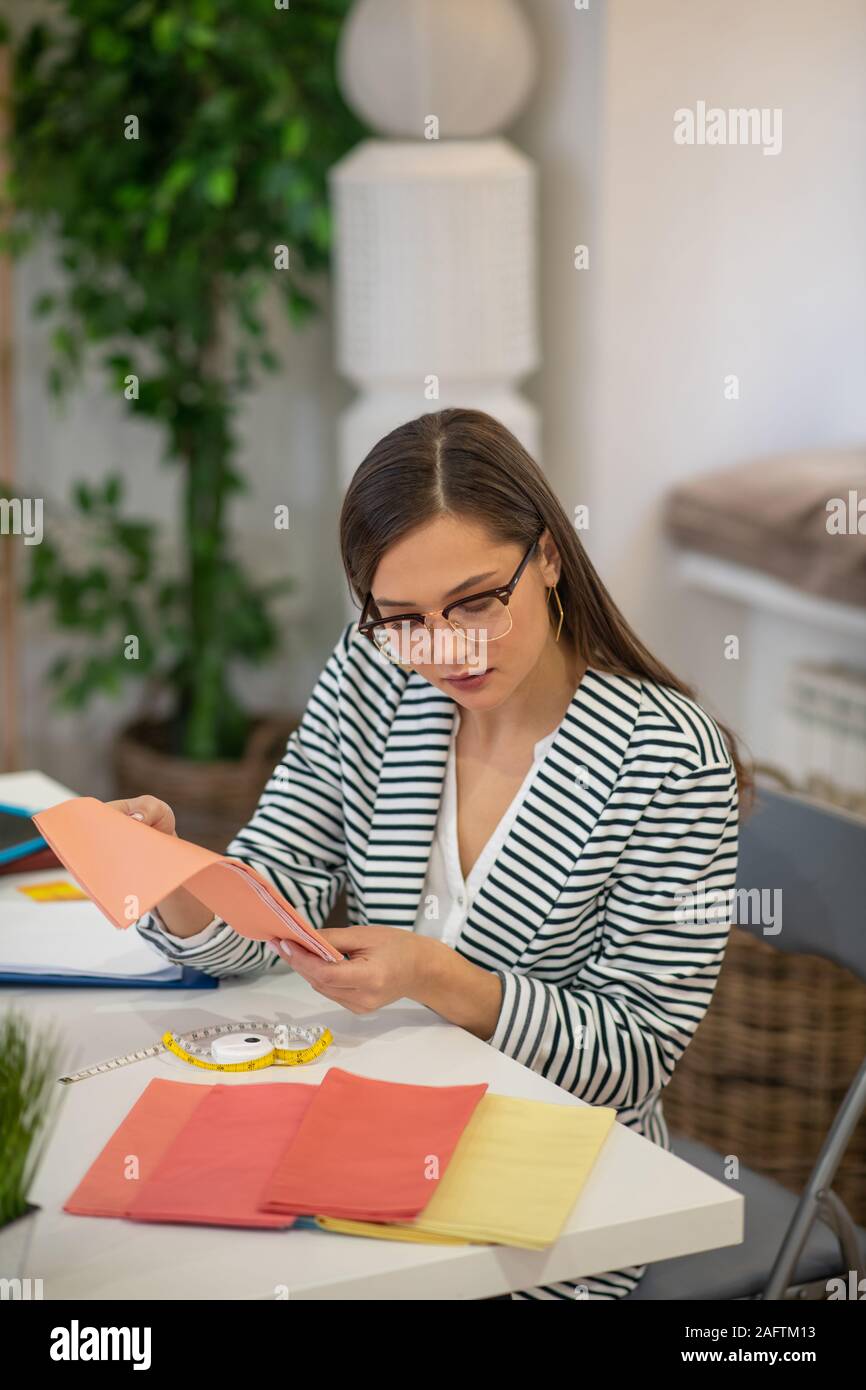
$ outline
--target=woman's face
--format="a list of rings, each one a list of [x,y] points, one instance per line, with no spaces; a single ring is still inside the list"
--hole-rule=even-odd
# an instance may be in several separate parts
[[[422,656],[410,664],[427,680],[467,708],[482,710],[498,707],[531,674],[553,636],[547,603],[549,587],[559,578],[559,556],[547,533],[515,586],[508,605],[513,625],[506,635],[487,643],[449,642],[450,630],[442,618],[428,619],[434,631],[425,651],[418,642],[409,650]],[[442,515],[410,532],[386,551],[373,577],[372,597],[383,620],[401,613],[439,611],[459,598],[510,583],[528,547],[495,539],[483,524],[473,519]],[[404,647],[399,659],[406,663],[408,655]],[[441,629],[441,642],[434,640]]]

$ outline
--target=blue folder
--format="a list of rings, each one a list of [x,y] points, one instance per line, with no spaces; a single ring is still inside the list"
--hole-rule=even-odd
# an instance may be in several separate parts
[[[182,966],[182,978],[168,981],[145,977],[127,977],[120,979],[111,979],[95,976],[77,975],[73,977],[47,974],[18,974],[0,971],[0,984],[14,984],[22,987],[41,986],[133,988],[176,989],[206,989],[219,987],[220,979],[190,967]]]
[[[0,848],[0,864],[13,862],[48,847],[44,838],[36,833],[33,826],[33,834],[27,838],[5,849]],[[0,802],[0,812],[29,821],[32,816],[32,811],[16,806]]]

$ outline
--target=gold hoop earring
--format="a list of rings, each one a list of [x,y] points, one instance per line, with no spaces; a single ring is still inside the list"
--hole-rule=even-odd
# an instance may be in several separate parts
[[[558,592],[558,587],[556,583],[548,589],[547,603],[549,608],[551,593],[555,597],[558,613],[558,621],[556,631],[555,641],[559,643],[564,616],[564,612]]]

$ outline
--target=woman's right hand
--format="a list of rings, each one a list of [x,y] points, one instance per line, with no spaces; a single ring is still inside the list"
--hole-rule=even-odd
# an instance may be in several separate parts
[[[129,799],[112,801],[107,804],[120,812],[140,821],[163,833],[176,835],[174,812],[166,803],[152,796],[146,795]]]

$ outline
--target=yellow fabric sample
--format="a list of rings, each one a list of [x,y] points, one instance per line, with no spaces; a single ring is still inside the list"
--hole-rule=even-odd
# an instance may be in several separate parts
[[[564,1105],[513,1098],[487,1093],[481,1100],[460,1139],[447,1168],[421,1215],[411,1224],[348,1222],[321,1216],[316,1219],[321,1228],[342,1233],[433,1243],[496,1243],[541,1251],[557,1240],[615,1121],[614,1108]]]

